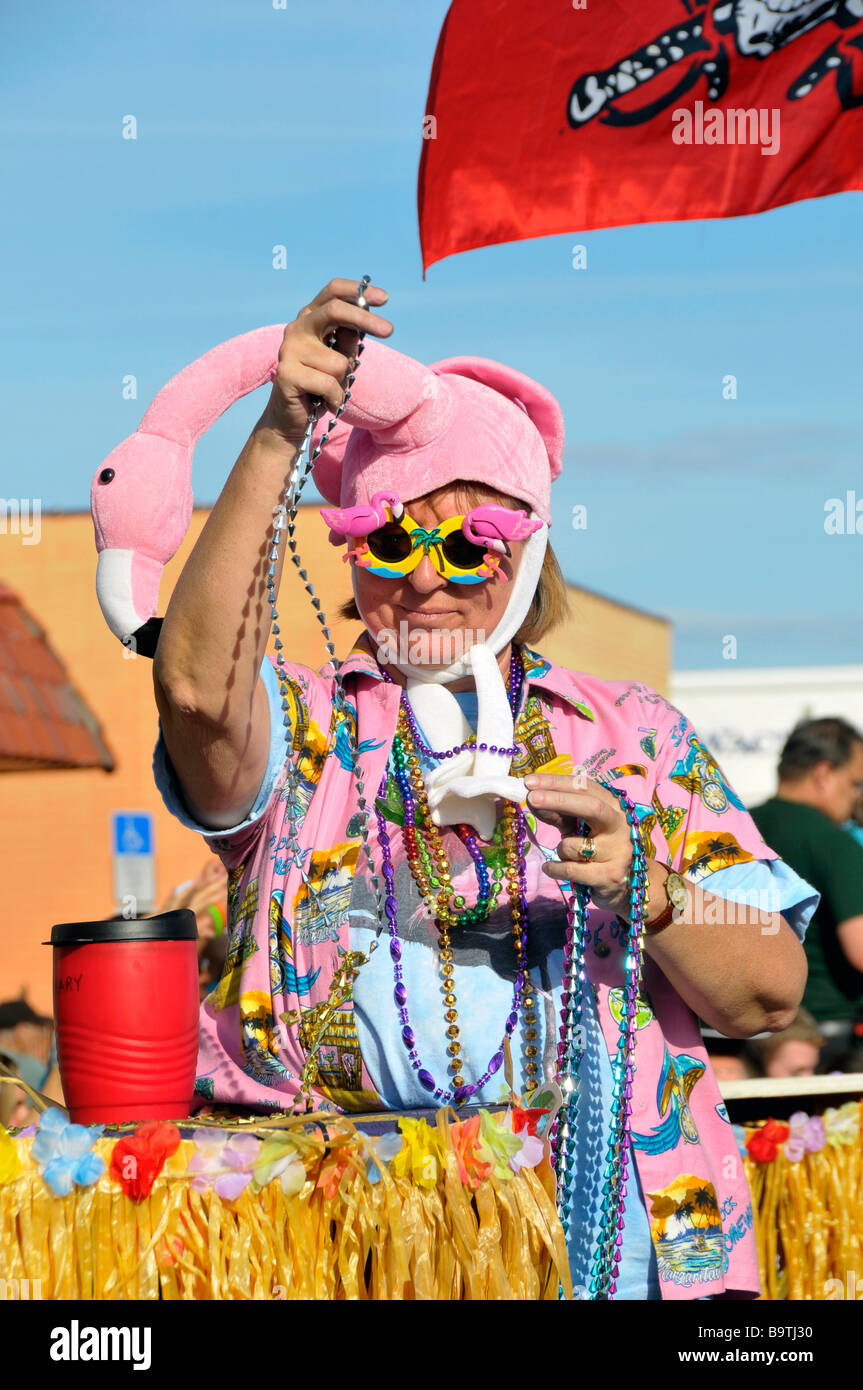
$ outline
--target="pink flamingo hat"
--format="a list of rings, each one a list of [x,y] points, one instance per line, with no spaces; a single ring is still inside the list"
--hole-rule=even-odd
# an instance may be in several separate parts
[[[542,521],[550,525],[550,483],[561,472],[564,429],[559,405],[548,391],[518,371],[485,358],[452,358],[429,366],[367,338],[349,402],[314,470],[315,482],[326,499],[341,509],[369,503],[377,490],[396,491],[405,502],[457,478],[490,484],[529,504]],[[222,343],[179,372],[157,393],[135,432],[114,449],[97,470],[91,488],[91,506],[98,554],[97,595],[108,626],[123,642],[152,657],[161,621],[156,617],[160,576],[188,530],[193,502],[191,472],[194,447],[201,434],[236,400],[275,378],[285,325],[270,325]]]
[[[529,504],[546,526],[551,524],[549,488],[562,469],[564,426],[559,405],[551,393],[523,373],[492,360],[469,356],[450,358],[427,366],[374,340],[367,340],[349,403],[314,466],[314,481],[325,498],[341,510],[371,506],[375,493],[390,490],[405,503],[457,479],[485,483]],[[325,419],[317,425],[313,443],[324,433]]]

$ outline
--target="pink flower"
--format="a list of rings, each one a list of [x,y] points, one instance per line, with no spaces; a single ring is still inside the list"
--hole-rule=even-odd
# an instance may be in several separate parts
[[[800,1162],[807,1152],[817,1152],[825,1146],[825,1134],[823,1122],[819,1116],[810,1117],[804,1111],[797,1111],[789,1117],[790,1135],[784,1146],[784,1155],[789,1162]]]
[[[193,1137],[196,1147],[187,1171],[196,1174],[192,1181],[192,1187],[200,1193],[212,1186],[220,1197],[226,1200],[233,1200],[241,1194],[252,1178],[261,1142],[253,1135],[233,1135],[227,1140],[218,1131],[196,1130]]]
[[[543,1157],[544,1149],[543,1140],[537,1136],[528,1133],[523,1136],[522,1150],[511,1155],[509,1161],[512,1168],[516,1171],[524,1167],[533,1168],[537,1166]]]
[[[802,1136],[798,1134],[792,1134],[786,1141],[784,1147],[784,1155],[787,1161],[795,1163],[801,1161],[806,1151],[806,1147],[805,1142]]]
[[[826,1145],[826,1136],[823,1121],[820,1116],[811,1116],[805,1128],[804,1138],[808,1151],[817,1152]]]

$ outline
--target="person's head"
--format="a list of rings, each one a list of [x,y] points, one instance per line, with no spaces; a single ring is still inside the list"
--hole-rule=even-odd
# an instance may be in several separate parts
[[[24,998],[0,1002],[0,1048],[16,1053],[34,1056],[47,1065],[51,1052],[52,1020],[36,1013]]]
[[[343,604],[339,615],[348,620],[362,621],[379,648],[379,657],[386,661],[387,643],[405,636],[415,664],[448,666],[475,641],[482,642],[493,632],[505,612],[522,557],[525,541],[508,541],[510,556],[501,558],[498,574],[471,585],[454,582],[441,575],[427,554],[410,573],[397,579],[382,577],[359,565],[356,570],[356,596]],[[468,512],[474,505],[491,504],[517,509],[518,501],[485,484],[457,480],[406,504],[410,517],[428,530],[447,518]],[[514,638],[518,642],[533,645],[568,615],[566,586],[553,550],[548,545],[530,606]]]
[[[462,659],[473,644],[485,643],[503,665],[512,636],[535,640],[565,613],[563,585],[554,556],[546,559],[551,483],[561,472],[564,430],[560,407],[549,391],[514,368],[482,358],[453,358],[427,366],[380,344],[368,343],[344,412],[313,466],[316,485],[333,507],[321,509],[335,545],[348,538],[355,597],[342,614],[362,620],[379,649],[397,647],[390,660],[403,677],[432,666],[446,682],[464,678],[471,666]],[[466,518],[446,529],[444,522]]]
[[[825,1042],[814,1017],[806,1010],[801,1008],[791,1025],[785,1029],[762,1038],[752,1039],[751,1046],[759,1060],[765,1077],[798,1077],[814,1075],[818,1064],[821,1050]]]
[[[841,1074],[863,1074],[863,1047],[856,1045],[848,1047],[828,1050],[819,1062],[818,1074],[826,1075]]]
[[[758,1073],[746,1055],[741,1051],[732,1052],[710,1051],[710,1064],[715,1078],[719,1083],[753,1079]]]
[[[781,754],[778,770],[778,793],[781,798],[805,803],[820,810],[836,823],[842,823],[850,818],[863,790],[863,734],[841,717],[807,719],[796,726],[787,739]]]

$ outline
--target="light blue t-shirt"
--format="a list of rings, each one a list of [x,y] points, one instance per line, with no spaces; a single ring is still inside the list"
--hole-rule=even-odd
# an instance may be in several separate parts
[[[583,1011],[584,1042],[576,1134],[576,1190],[568,1249],[574,1286],[585,1298],[598,1236],[612,1091],[612,1069],[591,990],[585,989]],[[429,1107],[431,1097],[419,1084],[401,1037],[401,1025],[392,995],[394,981],[390,954],[383,940],[358,975],[354,989],[354,1013],[362,1055],[376,1091],[392,1110]],[[454,961],[460,1036],[472,1067],[464,1069],[465,1080],[477,1080],[501,1044],[503,1025],[512,1003],[514,953],[510,942],[474,926]],[[445,1087],[449,1076],[443,1000],[437,961],[423,928],[429,921],[403,856],[394,862],[402,949],[401,963],[411,1019],[423,1064]],[[531,915],[531,975],[535,988],[539,1056],[552,1073],[561,1003],[563,900],[557,909],[545,899],[542,913]],[[752,902],[752,889],[769,888],[771,909],[781,911],[801,940],[819,897],[782,860],[751,862],[718,870],[710,876],[710,891],[734,901]],[[617,1299],[644,1300],[660,1298],[649,1220],[635,1165],[631,1156]],[[253,823],[264,812],[284,763],[280,695],[273,665],[265,658],[261,672],[269,699],[271,736],[269,761],[256,802],[241,826]],[[359,856],[349,909],[351,948],[366,953],[377,928],[375,904],[364,854]],[[168,809],[186,825],[206,835],[229,834],[230,830],[209,831],[194,821],[181,799],[160,734],[154,758],[154,777]],[[501,1072],[472,1098],[472,1104],[495,1103],[507,1094]],[[476,722],[476,693],[455,694],[472,728]],[[521,1016],[511,1042],[514,1064],[524,1057]],[[540,855],[553,856],[530,843],[528,861],[535,883]],[[372,825],[376,867],[383,883],[376,831]]]

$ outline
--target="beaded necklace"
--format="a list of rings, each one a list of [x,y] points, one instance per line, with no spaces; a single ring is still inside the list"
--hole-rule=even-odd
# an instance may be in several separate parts
[[[623,790],[599,779],[603,786],[617,797],[627,818],[634,859],[630,876],[630,925],[626,933],[625,982],[617,1048],[612,1063],[612,1100],[609,1138],[606,1153],[598,1244],[590,1276],[589,1298],[613,1297],[617,1287],[627,1191],[632,1085],[636,1036],[636,1017],[643,965],[642,943],[647,900],[647,870],[646,857],[634,804]],[[579,1094],[579,1071],[584,1049],[582,1020],[588,914],[586,889],[578,885],[568,902],[556,1077],[564,1099],[552,1133],[552,1152],[557,1182],[557,1209],[567,1238],[571,1229],[575,1174],[576,1123]],[[580,818],[576,829],[581,835],[588,829]]]
[[[525,873],[525,822],[522,808],[507,801],[503,809],[506,876],[517,968],[512,1001],[500,1048],[493,1054],[483,1075],[474,1083],[466,1083],[462,1073],[451,929],[487,921],[493,907],[488,870],[476,836],[466,824],[455,825],[456,832],[470,853],[477,874],[478,894],[476,906],[460,911],[465,899],[456,897],[440,831],[432,820],[417,751],[423,744],[406,694],[403,690],[393,748],[393,763],[404,806],[404,839],[406,854],[414,879],[439,932],[439,954],[446,1012],[451,1089],[441,1086],[421,1061],[410,1019],[406,988],[403,981],[390,839],[382,812],[376,811],[386,890],[386,908],[391,934],[390,948],[395,978],[394,996],[402,1028],[402,1039],[420,1084],[440,1103],[462,1104],[483,1087],[504,1063],[504,1041],[512,1036],[522,1006],[528,1043],[526,1069],[531,1087],[538,1078],[535,1005],[527,964],[529,921]],[[523,663],[514,650],[510,662],[509,700],[514,720],[519,706],[523,681]],[[384,798],[388,776],[385,772],[379,795]]]
[[[285,767],[287,788],[285,825],[289,847],[288,864],[296,867],[311,898],[315,897],[315,887],[304,864],[306,854],[299,845],[298,826],[303,814],[297,769],[294,761],[293,728],[287,693],[290,687],[285,667],[275,590],[275,577],[282,532],[286,535],[291,559],[310,598],[334,672],[333,724],[343,723],[357,792],[360,836],[375,896],[380,934],[385,916],[382,886],[370,850],[368,828],[370,817],[352,720],[348,716],[346,694],[332,637],[321,603],[302,565],[296,544],[295,531],[300,497],[317,459],[348,402],[364,348],[365,331],[359,331],[353,365],[347,370],[343,399],[313,450],[311,442],[317,423],[324,411],[324,402],[314,397],[305,432],[293,463],[281,503],[274,513],[273,534],[266,575],[267,596],[276,653],[276,668],[281,694],[283,733],[286,749]],[[343,948],[339,941],[339,918],[320,907],[330,931],[330,938],[336,946],[337,963],[328,997],[318,1014],[316,1032],[309,1042],[306,1061],[299,1078],[299,1089],[295,1109],[304,1104],[307,1112],[316,1108],[311,1089],[317,1077],[317,1055],[325,1034],[342,1003],[350,997],[358,970],[368,957]],[[367,307],[363,291],[372,282],[367,274],[358,283],[358,305]],[[298,1011],[288,1011],[285,1018],[292,1027],[301,1023]],[[336,348],[337,332],[333,329],[324,340],[329,348]],[[377,938],[370,943],[369,952],[377,950]]]

